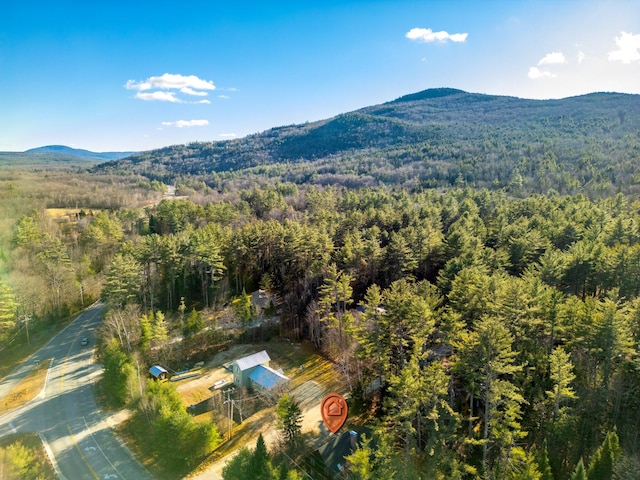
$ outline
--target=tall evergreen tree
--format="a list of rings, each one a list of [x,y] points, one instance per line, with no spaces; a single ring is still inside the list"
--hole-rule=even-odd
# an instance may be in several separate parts
[[[476,323],[474,330],[464,337],[458,345],[458,356],[455,366],[456,371],[464,378],[469,389],[477,393],[482,402],[482,464],[487,473],[496,459],[503,461],[510,455],[510,450],[527,434],[521,430],[520,422],[521,414],[521,405],[524,401],[519,389],[512,381],[514,374],[522,368],[514,363],[515,353],[511,347],[513,341],[507,329],[500,320],[493,317],[485,317]]]
[[[607,433],[603,442],[591,459],[587,472],[587,480],[612,480],[613,472],[615,461],[620,457],[622,452],[619,444],[619,440],[615,431]]]
[[[285,393],[278,402],[276,409],[276,414],[278,419],[277,424],[278,428],[283,436],[285,444],[289,450],[293,450],[297,447],[301,439],[301,432],[302,412],[299,405],[289,394]]]

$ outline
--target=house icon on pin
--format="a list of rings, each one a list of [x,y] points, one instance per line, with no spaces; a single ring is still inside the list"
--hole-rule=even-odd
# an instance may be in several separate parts
[[[332,416],[342,416],[344,408],[338,398],[331,398],[325,406],[325,410],[327,415]]]
[[[344,424],[348,415],[348,407],[344,398],[338,394],[328,394],[323,400],[321,404],[321,414],[324,422],[327,427],[332,433],[336,433]]]

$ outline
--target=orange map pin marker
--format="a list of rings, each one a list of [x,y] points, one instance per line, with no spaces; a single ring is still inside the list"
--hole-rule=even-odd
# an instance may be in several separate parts
[[[345,399],[340,394],[333,393],[324,397],[321,403],[321,415],[324,422],[327,427],[332,433],[336,433],[344,424],[347,418],[348,412],[348,407]]]

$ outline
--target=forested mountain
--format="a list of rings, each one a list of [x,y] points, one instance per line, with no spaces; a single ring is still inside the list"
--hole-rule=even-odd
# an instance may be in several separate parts
[[[104,161],[121,159],[134,153],[135,152],[95,152],[83,149],[78,149],[62,145],[50,145],[48,146],[39,147],[27,150],[23,153],[32,154],[32,153],[45,154],[56,154],[80,158]]]
[[[640,177],[639,151],[640,96],[614,93],[597,93],[557,100],[533,100],[465,92],[457,89],[439,88],[404,96],[388,103],[369,107],[312,123],[284,126],[235,140],[178,145],[136,154],[124,159],[98,166],[98,170],[134,172],[165,181],[197,175],[210,187],[220,189],[225,182],[242,177],[268,176],[284,182],[346,185],[353,186],[401,185],[407,187],[447,187],[455,184],[509,190],[512,194],[545,193],[553,189],[559,193],[586,193],[597,197],[619,191],[636,192]]]
[[[0,283],[0,317],[0,344],[22,337],[23,315],[30,316],[29,329],[57,320],[99,296],[109,306],[97,345],[106,384],[118,404],[132,407],[142,440],[168,470],[190,470],[207,456],[219,438],[213,425],[197,430],[179,402],[140,375],[139,365],[182,365],[233,343],[272,338],[304,343],[331,361],[355,408],[352,422],[371,427],[372,439],[347,460],[348,478],[544,480],[636,480],[640,471],[640,209],[638,198],[640,96],[602,93],[559,100],[536,101],[436,88],[314,123],[282,127],[233,141],[176,146],[139,154],[72,175],[47,171],[29,185],[12,169],[1,176],[0,203],[6,210],[0,263],[7,276]],[[278,324],[252,329],[251,294],[259,288],[275,295]],[[175,182],[178,195],[159,201],[160,181]],[[307,446],[302,438],[297,450],[288,451],[297,468],[305,459]]]

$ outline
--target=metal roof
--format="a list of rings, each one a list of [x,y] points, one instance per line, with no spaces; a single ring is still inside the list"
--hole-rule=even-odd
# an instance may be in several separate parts
[[[259,365],[249,376],[252,382],[256,383],[266,390],[269,390],[281,383],[289,381],[289,378],[267,366]]]
[[[153,365],[155,366],[150,367],[149,372],[151,374],[155,377],[157,378],[159,376],[163,373],[168,374],[167,370],[162,367],[158,365]]]
[[[271,360],[266,350],[264,350],[259,352],[239,359],[234,362],[240,368],[240,372],[268,362]]]

